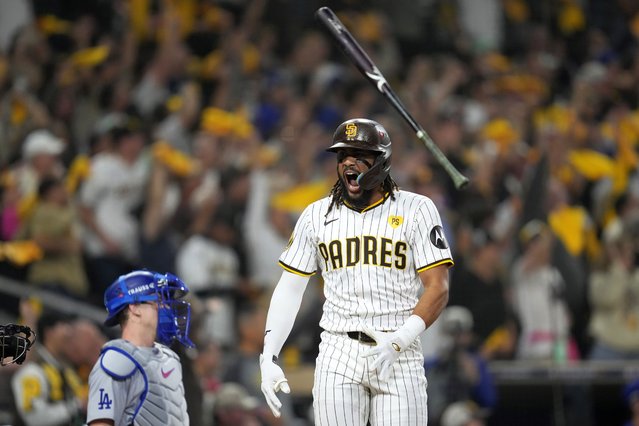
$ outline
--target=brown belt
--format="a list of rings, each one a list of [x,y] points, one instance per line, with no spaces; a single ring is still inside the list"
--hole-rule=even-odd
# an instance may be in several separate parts
[[[346,333],[349,338],[359,341],[360,343],[372,345],[376,345],[376,342],[373,338],[366,334],[362,332],[358,331],[350,331]]]

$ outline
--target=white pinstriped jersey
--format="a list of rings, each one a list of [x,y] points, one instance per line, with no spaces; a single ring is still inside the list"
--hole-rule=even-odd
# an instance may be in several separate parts
[[[359,212],[345,205],[335,208],[326,216],[331,198],[327,197],[309,205],[300,216],[287,247],[280,257],[280,265],[288,271],[307,276],[320,272],[324,280],[325,304],[320,326],[327,331],[342,332],[361,329],[361,322],[366,323],[379,330],[394,330],[400,327],[411,314],[416,305],[423,286],[418,273],[440,264],[452,263],[452,257],[445,239],[440,216],[432,200],[422,195],[400,190],[395,192],[395,201],[388,197]]]

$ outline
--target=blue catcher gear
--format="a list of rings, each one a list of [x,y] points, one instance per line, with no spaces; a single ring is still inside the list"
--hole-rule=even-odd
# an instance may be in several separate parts
[[[170,345],[174,339],[188,347],[193,347],[194,345],[188,336],[191,312],[189,303],[183,300],[178,300],[187,294],[189,290],[185,283],[178,277],[169,273],[163,274],[145,270],[138,270],[121,276],[108,287],[104,295],[104,302],[108,315],[104,323],[107,327],[117,325],[119,313],[129,305],[150,302],[158,302],[158,317],[157,340],[166,345]]]

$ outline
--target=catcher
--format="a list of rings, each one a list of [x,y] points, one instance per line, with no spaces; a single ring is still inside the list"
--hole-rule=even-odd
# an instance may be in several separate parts
[[[163,425],[188,426],[189,422],[182,378],[182,369],[178,355],[167,346],[175,340],[188,347],[194,346],[188,336],[190,321],[190,303],[180,299],[190,291],[178,277],[171,274],[161,274],[141,269],[119,277],[105,292],[104,301],[108,314],[105,325],[112,326],[120,324],[123,338],[110,341],[104,347],[89,377],[89,391],[87,424],[91,426],[116,425]]]

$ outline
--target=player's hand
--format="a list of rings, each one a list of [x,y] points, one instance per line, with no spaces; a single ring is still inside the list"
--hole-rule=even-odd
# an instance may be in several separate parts
[[[376,341],[376,345],[362,355],[364,358],[373,357],[370,367],[371,370],[377,370],[379,379],[383,382],[388,380],[392,371],[392,365],[399,357],[402,352],[412,343],[412,339],[404,333],[401,328],[393,333],[377,331],[367,325],[363,325],[363,332],[370,336]]]
[[[290,390],[287,380],[284,375],[283,371],[273,360],[273,356],[268,354],[265,356],[264,354],[260,354],[260,366],[262,382],[261,383],[261,389],[270,408],[274,416],[279,418],[281,414],[280,411],[282,404],[275,392],[281,391],[288,394]]]

